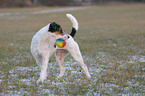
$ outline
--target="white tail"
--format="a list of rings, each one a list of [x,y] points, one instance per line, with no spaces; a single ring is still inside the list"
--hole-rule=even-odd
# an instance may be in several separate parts
[[[69,18],[73,25],[72,30],[70,34],[73,38],[78,30],[78,26],[79,28],[78,23],[78,22],[75,17],[70,14],[66,14],[67,17]]]
[[[78,23],[78,22],[74,16],[71,15],[73,14],[67,14],[65,15],[69,18],[73,25],[73,29],[74,27],[77,31],[78,30],[78,26],[79,28]]]

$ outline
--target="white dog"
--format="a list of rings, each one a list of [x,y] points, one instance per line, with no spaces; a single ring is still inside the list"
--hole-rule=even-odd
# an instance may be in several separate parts
[[[37,64],[40,66],[41,70],[40,77],[37,82],[37,83],[42,82],[47,78],[47,70],[49,59],[49,57],[53,55],[53,53],[56,53],[56,58],[57,62],[60,67],[60,75],[57,77],[60,78],[64,75],[65,69],[63,63],[65,57],[68,52],[69,52],[76,61],[80,64],[82,68],[85,72],[88,79],[91,79],[91,77],[88,71],[88,69],[86,65],[85,65],[81,54],[79,48],[78,44],[76,43],[72,37],[73,37],[78,29],[78,23],[76,19],[70,14],[66,14],[66,15],[71,21],[73,25],[72,31],[70,35],[67,34],[63,32],[62,27],[58,24],[54,22],[50,23],[46,26],[41,29],[33,36],[31,44],[31,52],[35,59]],[[58,38],[61,38],[65,40],[66,41],[66,45],[62,48],[58,48],[55,43]]]

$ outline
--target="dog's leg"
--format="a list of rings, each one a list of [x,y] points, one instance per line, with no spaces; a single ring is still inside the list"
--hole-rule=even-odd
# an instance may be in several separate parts
[[[43,82],[47,77],[47,70],[49,59],[49,54],[46,55],[46,52],[45,55],[42,55],[42,63],[41,68],[40,77],[37,81],[37,83],[42,82],[43,84]]]
[[[42,63],[42,55],[38,54],[37,54],[35,58],[37,64],[41,69]]]
[[[91,79],[91,76],[90,75],[87,67],[84,63],[84,61],[81,54],[78,44],[75,42],[74,42],[73,46],[69,48],[68,49],[68,50],[74,59],[80,64],[82,68],[85,72],[86,73],[86,77],[89,79]],[[71,45],[70,44],[70,46],[71,46]]]
[[[63,64],[64,59],[66,55],[68,52],[67,51],[62,49],[58,49],[56,52],[56,59],[58,64],[60,68],[60,73],[58,77],[56,78],[60,78],[64,75],[65,69],[65,68]]]

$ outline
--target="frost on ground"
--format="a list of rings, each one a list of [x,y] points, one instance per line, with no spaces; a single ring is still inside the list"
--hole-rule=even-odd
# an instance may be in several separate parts
[[[141,63],[145,61],[145,56],[131,56],[129,60],[124,62],[122,61],[115,61],[115,57],[106,52],[99,52],[95,59],[87,56],[83,56],[84,59],[87,65],[92,78],[90,81],[86,79],[84,72],[78,64],[78,63],[71,59],[69,61],[65,61],[64,65],[66,69],[66,71],[62,79],[56,79],[56,78],[59,74],[59,70],[60,70],[56,62],[50,62],[48,69],[49,72],[47,80],[42,84],[36,85],[36,81],[39,77],[40,70],[38,66],[31,66],[27,67],[17,66],[14,67],[10,70],[7,78],[5,78],[4,72],[0,71],[0,84],[3,85],[7,84],[6,89],[6,90],[1,89],[0,91],[0,95],[8,96],[33,95],[50,95],[48,96],[65,95],[67,94],[74,95],[97,96],[99,96],[103,94],[110,95],[112,94],[117,95],[127,96],[131,95],[136,96],[143,96],[145,92],[145,90],[144,92],[145,86],[139,82],[133,79],[133,78],[138,78],[139,76],[139,75],[135,75],[131,77],[132,79],[128,80],[125,82],[126,86],[122,86],[117,83],[117,79],[113,75],[111,79],[103,77],[105,73],[106,74],[110,72],[110,74],[114,74],[115,73],[117,69],[112,70],[115,66],[114,62],[118,62],[118,70],[122,69],[126,69],[126,67],[122,67],[129,63],[133,64],[138,61],[138,62],[142,62]],[[144,75],[140,75],[140,77],[140,78],[144,79]],[[142,69],[143,73],[145,70],[143,67]],[[117,74],[122,74],[118,72]]]

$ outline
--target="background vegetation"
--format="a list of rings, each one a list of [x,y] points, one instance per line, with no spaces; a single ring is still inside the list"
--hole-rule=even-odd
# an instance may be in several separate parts
[[[0,0],[0,7],[19,7],[30,6],[28,7],[37,6],[41,6],[39,5],[44,6],[44,5],[47,6],[67,6],[78,5],[76,6],[81,5],[96,5],[101,4],[116,3],[145,3],[145,0]]]

